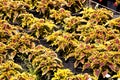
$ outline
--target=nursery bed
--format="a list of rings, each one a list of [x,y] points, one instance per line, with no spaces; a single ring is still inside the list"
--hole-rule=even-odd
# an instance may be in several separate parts
[[[101,8],[97,7],[95,9],[91,7],[86,5],[86,0],[83,1],[79,0],[52,0],[54,1],[48,0],[39,0],[41,1],[35,0],[0,0],[0,80],[58,80],[116,80],[120,78],[120,18],[118,14],[118,16],[114,15],[115,13],[105,8]],[[105,76],[108,75],[108,77]]]

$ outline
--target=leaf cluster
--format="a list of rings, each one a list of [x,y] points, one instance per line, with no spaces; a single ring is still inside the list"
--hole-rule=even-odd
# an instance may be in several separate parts
[[[58,53],[61,49],[63,52],[67,52],[66,53],[64,56],[68,53],[72,51],[77,45],[77,44],[80,42],[76,40],[78,39],[74,39],[76,38],[72,35],[74,34],[69,34],[68,32],[64,32],[64,31],[59,30],[55,32],[54,32],[50,35],[46,37],[47,41],[51,41],[52,43],[51,44],[52,46],[56,46],[57,47],[56,50]]]
[[[59,10],[55,10],[55,9],[50,10],[50,18],[55,19],[56,24],[59,24],[57,23],[61,24],[62,23],[64,18],[70,17],[71,15],[70,11],[63,9],[65,8],[60,8]]]
[[[32,60],[32,64],[34,69],[34,72],[37,73],[41,71],[42,71],[42,75],[41,73],[42,76],[47,76],[48,78],[49,80],[49,78],[52,74],[53,72],[58,71],[56,70],[63,67],[62,62],[60,59],[58,59],[57,55],[55,55],[57,54],[52,51],[49,50],[47,51],[43,54],[37,56]]]
[[[16,20],[16,19],[19,15],[19,14],[23,13],[27,13],[26,10],[26,9],[28,6],[26,3],[18,1],[16,1],[8,0],[10,1],[2,0],[0,2],[0,14],[1,16],[2,14],[1,19],[4,19],[10,21],[14,23]]]
[[[39,18],[41,19],[37,18],[36,18],[31,14],[21,14],[20,16],[19,14],[19,19],[20,17],[22,21],[21,22],[21,26],[26,29],[27,33],[28,33],[38,38],[40,37],[44,37],[49,34],[53,32],[55,27],[56,27],[56,26],[53,21],[47,19]]]
[[[68,69],[57,69],[59,70],[55,73],[53,78],[51,79],[54,80],[88,80],[88,79],[92,77],[86,73],[84,74],[73,75],[75,74],[73,73]]]
[[[31,80],[29,79],[35,80],[36,76],[34,75],[32,75],[26,72],[23,72],[23,70],[21,66],[17,64],[12,61],[6,61],[6,62],[1,64],[0,67],[0,79],[3,80]]]

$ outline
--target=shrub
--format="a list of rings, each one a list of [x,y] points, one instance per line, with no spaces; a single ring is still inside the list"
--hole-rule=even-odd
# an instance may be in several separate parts
[[[46,19],[44,19],[40,18],[42,19],[36,18],[31,14],[22,14],[18,16],[20,17],[18,18],[22,18],[21,26],[26,29],[27,32],[32,35],[38,38],[47,36],[49,34],[53,32],[55,27],[56,27],[56,26],[53,21]]]
[[[2,80],[6,79],[4,80],[15,80],[15,79],[19,80],[23,79],[21,80],[29,80],[27,79],[31,80],[29,79],[35,80],[36,76],[28,73],[27,72],[23,72],[23,70],[21,66],[17,64],[12,61],[6,61],[6,62],[1,64],[0,67],[0,79]]]
[[[29,6],[23,2],[18,1],[14,1],[10,0],[10,1],[1,0],[0,3],[0,9],[1,13],[0,14],[2,14],[2,19],[4,19],[14,23],[15,21],[16,23],[16,19],[19,15],[19,14],[23,13],[27,13],[26,10],[26,8]]]
[[[53,78],[51,79],[54,80],[88,80],[90,77],[91,76],[86,73],[87,74],[81,74],[75,75],[68,69],[57,69],[59,70],[55,73]]]
[[[37,56],[32,60],[32,64],[34,71],[35,74],[38,74],[39,72],[39,75],[43,76],[47,77],[46,78],[44,78],[49,80],[54,72],[58,70],[56,69],[59,69],[63,67],[62,62],[57,56],[56,53],[53,52],[53,51],[47,50],[49,51],[45,51],[45,53]]]

